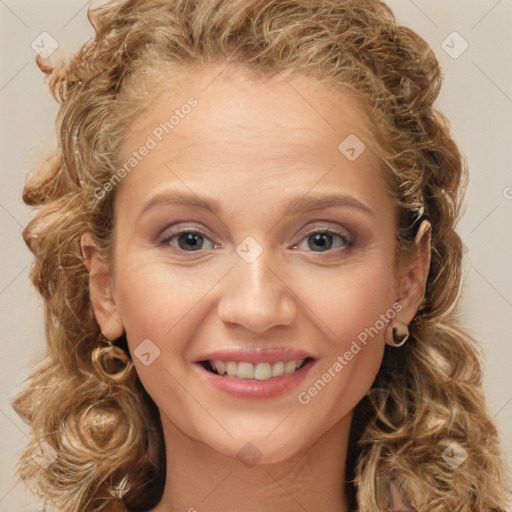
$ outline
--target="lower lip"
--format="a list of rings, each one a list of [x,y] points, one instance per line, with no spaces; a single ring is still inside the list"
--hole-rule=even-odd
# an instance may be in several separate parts
[[[281,376],[262,381],[253,379],[252,380],[226,376],[221,376],[208,371],[199,363],[194,364],[198,369],[203,377],[212,385],[216,388],[230,395],[243,398],[270,398],[280,396],[296,388],[304,379],[316,362],[315,360],[311,360],[306,365],[290,374],[286,374]]]

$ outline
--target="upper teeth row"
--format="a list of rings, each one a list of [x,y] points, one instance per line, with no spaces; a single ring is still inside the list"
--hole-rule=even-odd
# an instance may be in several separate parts
[[[255,365],[250,362],[239,362],[231,361],[227,362],[218,360],[213,361],[209,361],[211,366],[221,375],[227,374],[228,376],[245,379],[268,380],[268,379],[292,373],[303,364],[304,360],[268,363],[270,362],[262,362]]]

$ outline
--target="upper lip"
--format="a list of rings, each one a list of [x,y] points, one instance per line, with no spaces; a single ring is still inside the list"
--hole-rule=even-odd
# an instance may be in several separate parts
[[[309,358],[316,359],[313,355],[303,350],[299,350],[292,348],[254,348],[250,349],[242,348],[231,348],[229,349],[219,350],[207,353],[193,361],[196,362],[212,360],[229,361],[258,363],[263,362],[296,361]]]

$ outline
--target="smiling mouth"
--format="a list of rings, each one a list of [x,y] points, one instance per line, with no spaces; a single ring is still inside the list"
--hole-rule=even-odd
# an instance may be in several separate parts
[[[302,360],[270,362],[262,362],[254,364],[250,362],[242,362],[214,360],[200,361],[201,366],[210,372],[223,377],[232,377],[249,380],[257,380],[261,381],[268,380],[293,373],[307,365],[313,358],[300,359]]]

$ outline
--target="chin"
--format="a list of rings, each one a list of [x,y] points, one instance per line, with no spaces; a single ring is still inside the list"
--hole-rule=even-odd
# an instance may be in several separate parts
[[[226,456],[240,461],[249,467],[254,465],[271,464],[281,463],[294,457],[305,447],[304,440],[299,437],[296,431],[289,433],[285,431],[279,433],[275,432],[265,438],[260,429],[255,436],[251,436],[250,432],[245,432],[228,440],[223,439],[223,443],[210,442],[210,447]],[[272,428],[267,431],[271,432]]]

